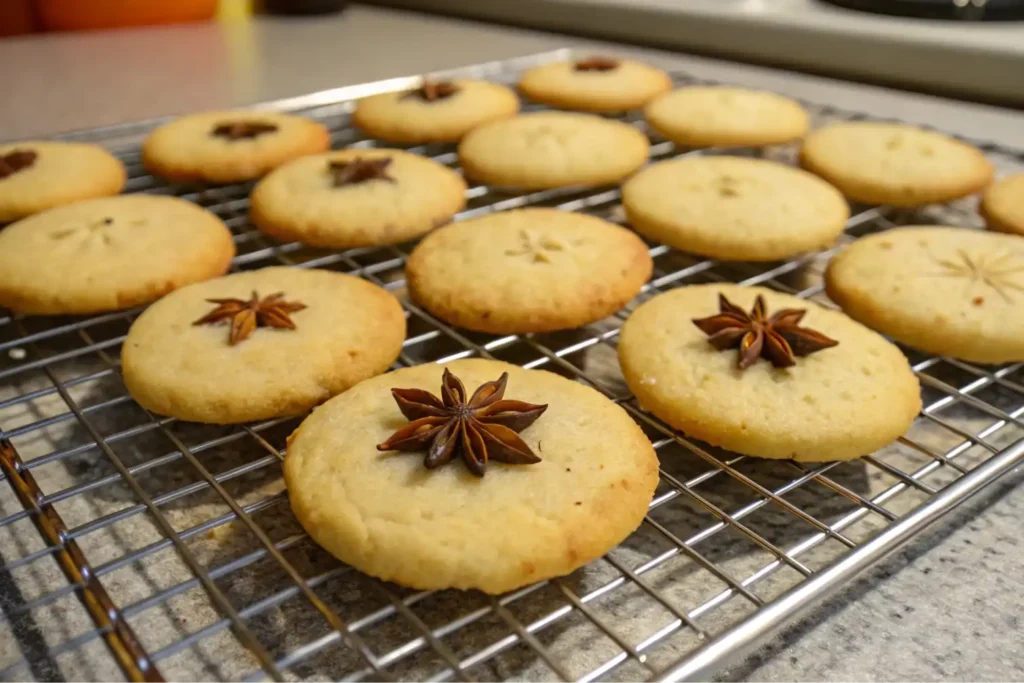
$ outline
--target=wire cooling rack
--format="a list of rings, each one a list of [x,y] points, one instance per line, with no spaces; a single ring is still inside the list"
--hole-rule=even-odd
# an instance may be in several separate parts
[[[371,579],[334,560],[310,541],[290,514],[280,472],[285,440],[300,418],[229,427],[201,426],[149,414],[129,399],[119,375],[119,348],[138,309],[83,318],[21,318],[0,312],[0,466],[7,485],[0,490],[0,679],[348,679],[512,679],[619,680],[704,678],[743,654],[774,628],[836,588],[1024,459],[1024,369],[1018,364],[987,368],[904,349],[921,381],[925,408],[905,438],[859,461],[813,465],[742,457],[688,440],[639,409],[622,380],[615,357],[616,338],[628,311],[581,329],[554,334],[493,337],[454,329],[407,301],[401,269],[411,245],[333,252],[274,242],[254,230],[245,216],[251,184],[201,188],[168,185],[144,173],[137,147],[150,122],[64,136],[107,143],[121,156],[130,172],[128,191],[182,196],[216,212],[232,229],[238,249],[234,271],[283,264],[334,269],[358,275],[401,295],[410,328],[398,366],[481,355],[550,370],[596,387],[627,410],[647,432],[661,457],[661,481],[643,525],[618,548],[574,574],[494,598],[473,592],[415,592]],[[972,202],[967,201],[910,212],[883,206],[857,206],[837,247],[780,264],[722,263],[650,244],[655,275],[631,308],[661,291],[694,282],[727,281],[764,285],[825,303],[821,274],[830,256],[861,235],[912,222],[981,227]],[[617,190],[560,190],[513,194],[473,185],[463,218],[523,206],[551,206],[623,221]],[[348,125],[353,97],[415,85],[409,77],[273,103],[314,117],[330,126],[334,147],[375,145]],[[451,72],[509,82],[526,66],[570,55],[565,51]],[[983,144],[1002,171],[1024,168],[1022,153]],[[807,103],[815,123],[867,116]],[[764,151],[729,150],[792,162],[796,149],[785,145]],[[723,151],[686,152],[655,138],[653,159]],[[446,165],[457,163],[451,146],[414,148]],[[679,85],[698,80],[676,73]]]

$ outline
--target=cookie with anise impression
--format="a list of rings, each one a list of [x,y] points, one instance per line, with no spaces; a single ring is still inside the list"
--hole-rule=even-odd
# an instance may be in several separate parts
[[[225,274],[236,251],[229,228],[213,213],[187,201],[173,197],[153,195],[127,195],[115,197],[85,200],[45,211],[12,224],[0,232],[0,306],[23,313],[44,315],[87,314],[122,309],[150,302],[179,287]]]
[[[476,80],[434,81],[427,80],[415,89],[377,94],[359,100],[352,116],[353,123],[371,137],[394,143],[406,145],[457,142],[470,130],[484,123],[515,115],[519,109],[519,99],[513,91],[503,85]]]
[[[683,286],[657,296],[638,308],[622,328],[618,354],[626,382],[642,407],[686,435],[748,456],[816,462],[853,459],[873,452],[903,435],[921,409],[920,386],[901,350],[875,332],[839,312],[828,310],[814,303],[764,288],[725,284]]]
[[[115,195],[121,191],[126,181],[126,172],[120,161],[102,147],[90,144],[44,141],[26,141],[0,145],[0,224],[17,220],[48,209],[80,200]]]
[[[889,230],[860,239],[832,259],[825,274],[828,294],[848,315],[906,344],[928,352],[981,363],[1024,362],[1024,238],[978,230],[931,226],[913,226]]]
[[[452,224],[430,234],[412,251],[405,270],[411,296],[435,315],[452,324],[469,329],[496,334],[539,332],[575,328],[604,318],[623,308],[642,288],[652,273],[652,261],[646,244],[631,231],[590,215],[544,208],[530,208],[496,213]]]
[[[494,595],[571,572],[597,558],[622,541],[642,522],[658,480],[658,461],[649,440],[621,407],[587,386],[545,371],[525,369],[496,361],[473,359],[401,369],[360,383],[312,412],[289,439],[284,471],[293,512],[312,538],[339,559],[370,575],[416,589],[478,589]]]
[[[319,247],[347,248],[395,244],[415,238],[448,221],[465,206],[466,184],[458,173],[430,159],[399,150],[383,149],[349,149],[298,159],[271,173],[258,184],[251,195],[250,217],[261,231],[281,241],[298,241]]]
[[[595,112],[617,112],[639,108],[671,88],[671,79],[666,72],[638,61],[607,56],[583,56],[576,60],[550,63],[531,68],[523,73],[518,84],[519,89],[528,99],[559,108]]]
[[[153,412],[195,422],[228,424],[300,414],[360,381],[386,370],[399,355],[405,333],[405,320],[400,304],[392,294],[362,279],[332,271],[281,267],[272,267],[229,275],[181,289],[146,309],[132,325],[122,347],[122,369],[126,386],[136,402]]]
[[[247,181],[259,178],[275,168],[296,158],[330,149],[330,133],[324,125],[301,116],[268,111],[236,110],[197,113],[178,118],[153,130],[143,144],[142,157],[144,165],[149,172],[175,182],[205,182],[219,184]]]

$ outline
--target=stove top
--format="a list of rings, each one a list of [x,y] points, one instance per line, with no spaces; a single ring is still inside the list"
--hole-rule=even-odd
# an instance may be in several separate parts
[[[871,13],[935,19],[976,21],[980,20],[993,21],[1024,20],[1024,0],[819,0],[819,1]]]

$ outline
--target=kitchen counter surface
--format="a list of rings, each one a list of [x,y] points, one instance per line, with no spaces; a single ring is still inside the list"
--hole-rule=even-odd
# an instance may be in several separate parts
[[[997,139],[1024,148],[1024,117],[1021,113],[743,65],[649,50],[631,49],[546,34],[356,6],[340,16],[322,21],[270,19],[226,25],[211,24],[114,32],[0,40],[0,69],[8,92],[0,118],[0,139],[17,139],[203,109],[234,106],[367,81],[575,46],[632,54],[701,76],[775,90],[820,102],[907,119],[983,139]],[[1020,619],[1024,613],[1024,580],[1020,571],[1021,538],[1018,523],[1024,513],[1024,490],[1019,471],[975,499],[803,620],[793,624],[752,657],[719,674],[721,679],[799,680],[1022,679],[1024,666],[1019,654]]]

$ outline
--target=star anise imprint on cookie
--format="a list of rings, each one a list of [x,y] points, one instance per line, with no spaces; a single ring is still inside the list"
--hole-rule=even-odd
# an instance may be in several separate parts
[[[425,80],[419,88],[409,91],[402,96],[402,99],[417,98],[427,102],[434,102],[438,100],[446,99],[459,92],[460,87],[452,81],[431,81]]]
[[[794,366],[796,357],[802,357],[835,346],[838,342],[816,331],[797,326],[807,311],[802,309],[782,309],[768,318],[764,298],[758,294],[753,309],[749,314],[733,304],[724,295],[719,294],[719,313],[710,317],[693,320],[694,324],[709,336],[708,341],[718,350],[739,347],[738,366],[741,370],[750,367],[762,356],[779,368]]]
[[[1012,303],[1011,291],[1024,292],[1024,262],[1016,259],[1014,254],[1007,250],[999,254],[981,254],[973,257],[963,249],[957,249],[955,258],[948,259],[933,257],[934,261],[944,270],[936,275],[946,277],[965,278],[969,290],[971,285],[979,283],[986,285],[995,291],[1005,302]],[[981,305],[975,297],[972,301],[977,305]]]
[[[217,137],[222,137],[230,141],[234,141],[244,139],[252,139],[271,132],[278,130],[278,126],[275,124],[257,121],[238,121],[218,124],[213,130],[211,135]]]
[[[566,251],[572,246],[578,246],[584,243],[584,240],[574,240],[570,246],[553,237],[547,236],[539,236],[522,229],[519,233],[520,244],[518,248],[505,250],[505,256],[525,256],[535,263],[552,263],[552,253]]]
[[[365,159],[361,157],[357,157],[351,161],[343,161],[333,160],[328,162],[328,171],[332,174],[334,187],[340,187],[378,179],[394,183],[395,179],[387,174],[387,169],[393,160],[387,157],[371,159]]]
[[[38,155],[34,150],[15,149],[10,152],[0,156],[0,179],[3,179],[31,166],[35,163]]]
[[[289,314],[308,308],[305,304],[295,301],[285,301],[283,292],[276,293],[261,299],[254,290],[249,301],[233,298],[206,299],[217,306],[213,311],[193,322],[193,325],[215,324],[226,321],[230,322],[229,344],[233,346],[245,340],[259,327],[268,327],[293,330],[297,328]]]
[[[446,368],[442,377],[441,398],[421,389],[392,389],[392,394],[402,414],[411,421],[378,446],[379,451],[427,452],[423,462],[426,468],[433,469],[443,466],[459,454],[470,472],[479,477],[484,476],[488,459],[510,464],[534,464],[542,461],[517,434],[535,422],[548,406],[503,399],[509,375],[504,372],[498,380],[482,384],[467,401],[465,388],[461,381]]]
[[[575,62],[575,71],[593,71],[604,72],[616,69],[619,65],[619,61],[615,59],[605,57],[596,56]]]

